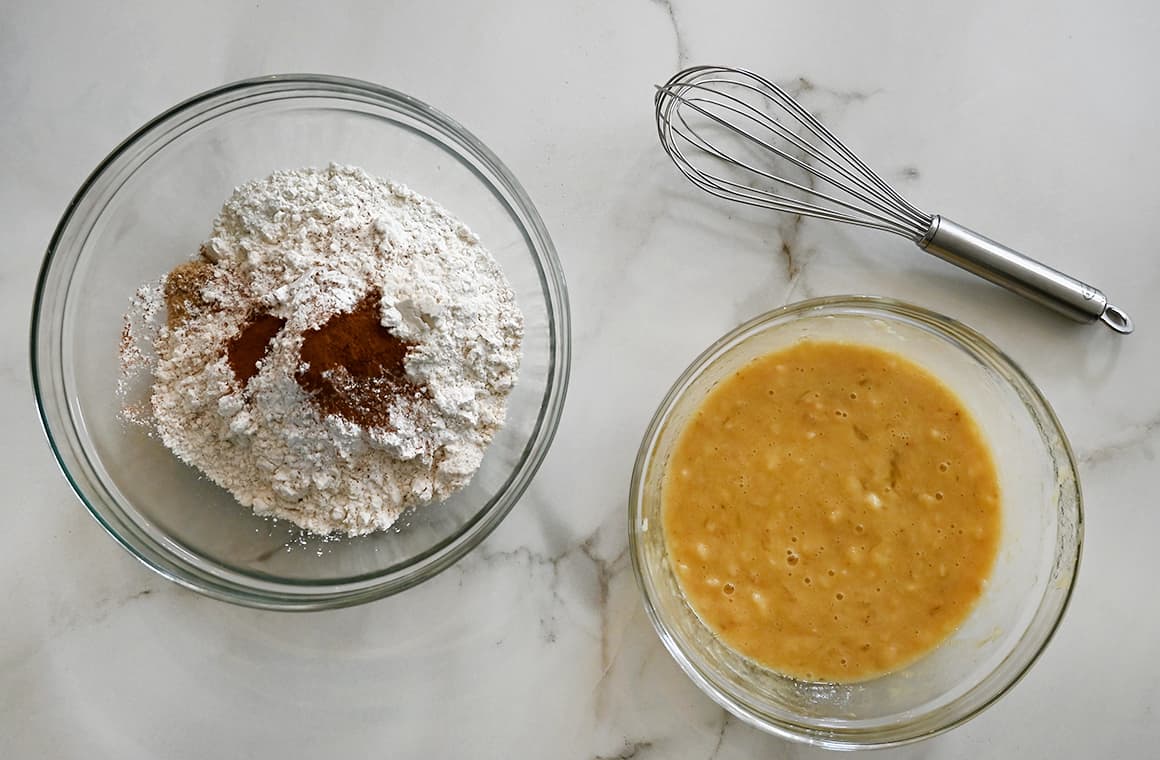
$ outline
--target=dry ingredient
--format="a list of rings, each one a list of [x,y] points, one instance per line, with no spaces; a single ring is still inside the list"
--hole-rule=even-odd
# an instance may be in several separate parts
[[[283,171],[239,187],[226,202],[198,259],[178,266],[158,284],[141,288],[126,319],[121,358],[128,380],[147,367],[151,383],[148,420],[166,446],[257,513],[287,519],[312,532],[362,534],[389,527],[407,507],[444,498],[466,485],[481,463],[484,450],[504,420],[507,400],[519,367],[523,320],[510,287],[499,266],[470,230],[429,199],[356,168],[333,165],[324,170]],[[154,317],[164,309],[167,320],[159,325]]]

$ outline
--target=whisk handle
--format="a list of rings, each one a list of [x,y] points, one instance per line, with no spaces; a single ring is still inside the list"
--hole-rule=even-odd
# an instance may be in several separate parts
[[[937,214],[928,231],[917,243],[925,251],[996,284],[1037,302],[1079,322],[1092,322],[1099,318],[1119,333],[1129,333],[1134,328],[1130,319],[1122,310],[1108,304],[1106,296],[1097,289]]]

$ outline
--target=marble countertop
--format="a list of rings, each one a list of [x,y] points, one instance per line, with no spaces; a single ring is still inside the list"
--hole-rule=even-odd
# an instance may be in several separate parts
[[[821,757],[825,752],[771,738],[727,716],[678,670],[645,618],[626,554],[625,504],[631,465],[645,425],[670,382],[705,345],[744,319],[804,296],[861,292],[904,298],[961,319],[990,337],[1025,369],[1053,404],[1079,456],[1087,513],[1085,554],[1071,610],[1041,661],[1001,702],[958,730],[879,757],[1138,757],[1155,755],[1160,689],[1156,481],[1160,407],[1152,382],[1160,371],[1160,268],[1148,230],[1157,210],[1160,8],[1142,3],[867,3],[650,0],[281,3],[7,0],[0,25],[0,208],[7,236],[0,262],[0,310],[5,324],[0,384],[6,539],[0,561],[0,752],[4,758],[401,757],[558,758],[676,758]],[[574,363],[569,400],[554,446],[525,498],[485,544],[441,576],[405,594],[353,609],[297,616],[242,609],[200,597],[154,575],[117,546],[85,511],[57,470],[38,425],[27,368],[28,319],[35,276],[53,227],[78,184],[113,145],[154,114],[193,93],[243,77],[288,70],[332,73],[371,80],[416,95],[453,116],[490,145],[524,183],[553,236],[568,278],[574,318]],[[1099,326],[1076,326],[932,259],[893,236],[723,207],[686,186],[657,145],[651,110],[652,87],[685,63],[742,64],[794,86],[830,126],[918,204],[952,216],[1098,286],[1136,319],[1137,333],[1124,339]]]

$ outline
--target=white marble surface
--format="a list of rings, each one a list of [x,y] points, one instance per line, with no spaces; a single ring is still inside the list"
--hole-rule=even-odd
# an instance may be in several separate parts
[[[0,9],[0,311],[5,325],[0,373],[0,454],[6,485],[0,576],[0,757],[262,757],[699,758],[820,757],[824,752],[777,741],[726,717],[671,662],[645,618],[625,553],[625,498],[639,436],[667,385],[702,347],[739,321],[802,296],[861,291],[905,298],[962,319],[992,337],[1043,387],[1080,454],[1088,521],[1084,561],[1072,607],[1058,636],[1026,679],[984,715],[944,736],[880,757],[1155,757],[1160,690],[1156,481],[1160,401],[1157,397],[1160,269],[1151,235],[1157,209],[1160,9],[1145,3],[866,3],[651,0],[489,0],[467,3],[80,2],[5,0]],[[522,180],[553,234],[570,283],[576,356],[569,400],[555,445],[525,499],[485,544],[440,578],[398,597],[340,612],[294,615],[259,612],[210,601],[162,580],[129,557],[88,516],[56,469],[37,424],[27,368],[27,326],[35,274],[55,222],[75,189],[104,153],[143,121],[192,93],[238,78],[280,71],[316,71],[365,78],[414,94],[451,114],[493,147]],[[898,238],[724,208],[686,187],[657,146],[651,112],[652,86],[684,63],[744,64],[796,86],[833,127],[918,204],[956,217],[1096,284],[1135,317],[1138,333],[1122,339],[1101,328],[1074,326],[920,254]]]

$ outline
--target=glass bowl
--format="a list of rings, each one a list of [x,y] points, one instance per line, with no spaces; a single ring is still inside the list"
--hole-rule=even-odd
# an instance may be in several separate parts
[[[570,362],[569,312],[563,274],[544,224],[519,183],[491,151],[456,122],[412,97],[367,82],[313,75],[287,75],[246,80],[203,93],[163,113],[130,136],[97,167],[68,206],[48,249],[35,294],[31,340],[32,373],[39,411],[52,448],[73,489],[99,522],[130,552],[165,577],[213,597],[250,606],[283,609],[317,609],[357,604],[404,590],[437,574],[468,552],[501,522],[527,487],[550,445],[562,410]],[[522,364],[505,423],[469,486],[446,501],[407,513],[396,529],[359,538],[324,540],[258,517],[171,454],[158,440],[120,419],[117,391],[121,323],[135,289],[196,254],[220,207],[236,185],[277,171],[334,163],[360,166],[373,175],[394,179],[441,204],[480,236],[510,281],[526,320]]]
[[[776,735],[834,749],[851,749],[899,745],[940,733],[973,717],[1005,693],[1032,665],[1057,628],[1068,601],[1078,567],[1082,537],[1081,494],[1072,453],[1053,411],[1028,378],[988,340],[962,324],[918,307],[880,298],[837,297],[806,301],[781,308],[742,325],[713,344],[680,376],[661,404],[644,437],[634,469],[629,504],[630,553],[647,612],[666,648],[688,675],[708,695],[739,719]],[[848,341],[883,348],[911,359],[942,379],[965,402],[991,446],[1003,496],[1002,534],[995,565],[983,596],[960,628],[932,652],[906,668],[870,680],[847,684],[797,681],[755,663],[729,648],[702,622],[683,597],[667,556],[662,522],[663,474],[680,432],[714,385],[749,361],[805,339]]]

